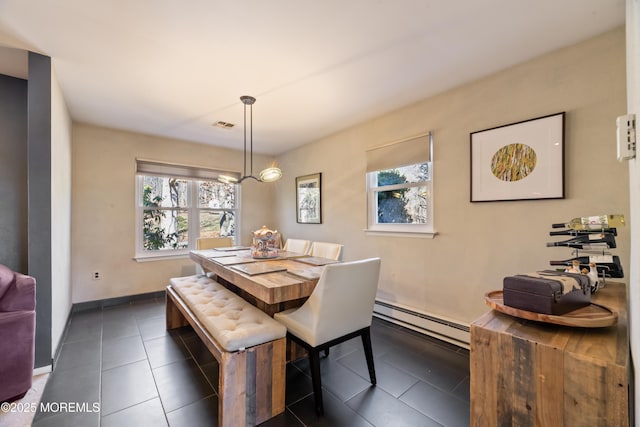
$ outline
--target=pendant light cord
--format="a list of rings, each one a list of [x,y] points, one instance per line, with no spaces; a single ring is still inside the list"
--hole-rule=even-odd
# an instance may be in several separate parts
[[[246,175],[247,165],[247,136],[246,115],[247,105],[245,102],[244,107],[244,124],[243,128],[244,132],[244,139],[243,158],[243,179]]]
[[[252,107],[256,100],[254,97],[244,95],[240,97],[240,98],[244,105],[244,139],[243,162],[243,176],[236,183],[241,183],[246,179],[251,178],[259,182],[272,182],[278,180],[282,175],[281,171],[279,168],[272,166],[260,172],[260,178],[253,176],[253,120]],[[247,176],[247,106],[249,106],[249,122],[250,128],[249,135],[250,143],[249,166],[250,172]]]
[[[253,133],[252,112],[253,104],[252,102],[249,106],[250,118],[250,176],[253,176]]]

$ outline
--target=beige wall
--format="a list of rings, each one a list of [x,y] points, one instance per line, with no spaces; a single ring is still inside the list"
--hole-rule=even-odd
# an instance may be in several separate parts
[[[51,295],[52,356],[54,356],[64,330],[71,307],[71,187],[71,120],[60,88],[54,71],[52,69],[51,88],[51,178],[51,245],[52,264]]]
[[[194,264],[187,258],[173,260],[138,262],[133,259],[135,251],[135,159],[140,158],[234,170],[242,170],[242,152],[203,145],[81,124],[73,124],[72,179],[72,263],[73,303],[151,292],[164,289],[170,277],[195,273]],[[265,223],[271,226],[274,222],[272,214],[273,187],[268,184],[260,184],[250,180],[243,184],[241,195],[242,211],[240,236],[244,245],[250,242],[250,231],[257,229]],[[273,159],[255,155],[254,170],[260,170]],[[102,280],[91,280],[92,271],[101,271]]]
[[[383,261],[378,297],[464,323],[470,322],[487,309],[482,296],[488,291],[501,288],[503,276],[548,268],[548,260],[571,258],[570,249],[545,247],[551,223],[561,222],[577,216],[619,212],[629,214],[628,165],[617,163],[615,144],[615,117],[625,113],[625,30],[621,28],[590,40],[546,55],[309,144],[277,158],[286,176],[276,186],[276,210],[277,226],[285,236],[343,243],[345,261],[379,255]],[[566,110],[566,198],[562,200],[469,203],[469,133],[476,131],[555,113]],[[365,167],[365,149],[430,130],[434,131],[434,162],[435,228],[439,234],[433,239],[368,236],[362,231],[366,226]],[[295,176],[322,172],[323,225],[304,225],[295,223]],[[629,228],[621,231],[615,253],[620,255],[625,269],[629,267]]]

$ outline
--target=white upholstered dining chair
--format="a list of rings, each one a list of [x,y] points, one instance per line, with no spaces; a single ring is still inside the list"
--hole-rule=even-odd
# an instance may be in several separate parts
[[[228,247],[233,246],[234,241],[232,237],[209,237],[207,238],[198,238],[196,242],[196,246],[197,250],[213,249],[223,247]],[[201,266],[198,263],[196,266],[196,273],[200,275],[206,274]]]
[[[286,241],[283,249],[286,251],[301,253],[306,255],[308,253],[311,243],[309,240],[294,239],[288,238]]]
[[[360,335],[362,341],[371,382],[375,386],[376,380],[370,334],[373,310],[378,283],[381,262],[379,258],[368,259],[327,265],[324,269],[314,290],[306,302],[301,307],[274,314],[274,318],[286,326],[289,338],[308,350],[316,410],[319,415],[323,415],[323,405],[320,369],[320,351],[327,352],[330,347]]]
[[[311,256],[327,258],[339,261],[341,258],[343,245],[338,244],[334,243],[320,242],[313,242],[310,247],[309,254]]]

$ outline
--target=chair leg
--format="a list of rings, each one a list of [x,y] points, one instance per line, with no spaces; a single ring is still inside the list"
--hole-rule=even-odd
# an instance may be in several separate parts
[[[309,349],[309,357],[311,372],[313,389],[314,393],[315,406],[316,412],[318,416],[323,416],[323,403],[321,382],[320,367],[320,354],[319,350],[315,349]]]
[[[365,328],[367,329],[363,330],[361,336],[365,354],[366,360],[371,382],[371,384],[376,385],[377,381],[376,380],[375,370],[373,356],[371,341],[370,332],[370,328]]]

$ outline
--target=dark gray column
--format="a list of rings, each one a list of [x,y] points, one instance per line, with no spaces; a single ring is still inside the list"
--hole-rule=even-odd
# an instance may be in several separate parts
[[[52,268],[51,263],[51,58],[29,51],[28,60],[28,148],[27,152],[28,162],[28,273],[36,278],[37,287],[35,368],[52,364],[51,311]]]
[[[0,264],[5,265],[15,271],[26,273],[28,269],[27,254],[27,84],[26,80],[0,74],[0,229]]]

